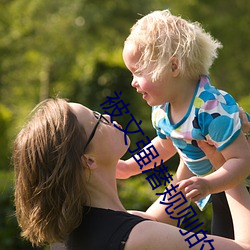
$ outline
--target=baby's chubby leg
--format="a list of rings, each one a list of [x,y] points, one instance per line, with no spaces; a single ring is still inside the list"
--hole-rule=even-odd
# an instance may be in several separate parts
[[[175,209],[173,209],[184,201],[184,198],[179,193],[178,197],[170,199],[172,198],[170,197],[174,195],[176,194],[180,191],[177,186],[176,191],[169,192],[171,193],[171,196],[168,194],[166,195],[162,195],[147,209],[146,214],[154,218],[158,221],[172,225],[177,226],[178,221],[179,220],[170,218],[170,216],[175,217],[179,217],[181,216],[176,214],[181,211],[187,207],[190,203],[189,201],[179,207]],[[191,177],[195,175],[186,167],[186,166],[182,160],[180,160],[180,163],[172,181],[167,188],[169,190],[176,186],[179,181],[190,178]],[[172,207],[169,207],[168,212],[168,214],[164,209],[170,205],[164,205],[159,202],[168,203],[172,202],[177,199],[181,198],[179,202],[175,203]],[[167,190],[163,190],[162,193],[163,193]],[[183,212],[187,214],[187,211]],[[183,195],[184,197],[184,193],[182,193]]]

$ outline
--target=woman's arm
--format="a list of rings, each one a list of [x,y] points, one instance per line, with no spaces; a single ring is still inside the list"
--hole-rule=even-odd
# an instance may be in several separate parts
[[[173,226],[162,223],[151,221],[145,221],[138,224],[134,227],[130,234],[127,242],[125,246],[125,250],[142,250],[146,249],[163,250],[171,249],[179,250],[188,249],[191,247],[195,250],[203,249],[201,245],[205,244],[204,249],[223,249],[246,250],[250,249],[249,225],[250,221],[250,197],[245,187],[241,185],[226,191],[229,205],[232,214],[235,232],[235,240],[228,239],[217,236],[212,236],[204,234],[200,234],[196,235],[191,232],[188,233],[181,229],[182,234],[180,233],[180,229]],[[204,238],[200,242],[197,240]],[[194,245],[195,241],[198,243]],[[212,243],[212,246],[208,245]]]
[[[225,191],[229,205],[232,216],[234,228],[235,238],[235,240],[239,241],[246,244],[250,245],[249,223],[250,217],[250,196],[248,191],[244,184],[242,184],[236,187]]]

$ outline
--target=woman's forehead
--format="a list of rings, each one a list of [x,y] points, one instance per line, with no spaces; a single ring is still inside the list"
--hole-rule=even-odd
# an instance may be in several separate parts
[[[69,102],[69,104],[68,102],[69,106],[73,113],[75,113],[77,115],[80,113],[91,113],[91,110],[88,108],[78,103]]]
[[[93,111],[88,108],[78,103],[69,103],[69,106],[71,110],[76,116],[80,124],[84,126],[86,128],[88,126],[89,122],[92,122],[93,120]]]

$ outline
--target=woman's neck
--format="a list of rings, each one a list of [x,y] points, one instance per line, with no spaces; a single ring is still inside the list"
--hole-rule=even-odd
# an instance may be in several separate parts
[[[126,211],[121,202],[118,195],[116,178],[115,175],[115,168],[109,168],[109,169],[101,167],[91,170],[91,172],[87,178],[87,183],[86,185],[87,189],[90,199],[88,203],[86,205],[94,207],[96,207],[115,210],[118,211]]]

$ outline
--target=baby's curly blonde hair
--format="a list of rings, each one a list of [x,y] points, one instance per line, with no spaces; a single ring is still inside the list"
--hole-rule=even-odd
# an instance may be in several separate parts
[[[126,40],[125,43],[132,43],[142,54],[138,64],[138,72],[146,72],[152,75],[152,80],[154,81],[158,79],[164,74],[164,70],[174,57],[178,59],[178,66],[181,74],[192,78],[196,78],[200,75],[209,73],[209,70],[214,60],[217,56],[217,50],[222,47],[221,43],[215,39],[208,33],[204,31],[204,30],[198,22],[190,22],[183,19],[183,18],[172,15],[169,10],[164,10],[162,11],[155,11],[143,17],[137,21],[131,29],[131,33]],[[148,65],[153,65],[153,68]]]

